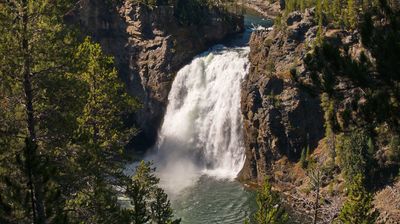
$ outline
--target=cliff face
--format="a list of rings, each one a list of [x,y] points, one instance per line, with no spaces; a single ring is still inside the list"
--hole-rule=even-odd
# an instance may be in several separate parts
[[[281,171],[285,174],[285,168],[278,165],[279,160],[286,158],[290,161],[297,161],[300,157],[302,150],[308,147],[315,148],[324,135],[323,116],[319,98],[297,84],[292,73],[301,73],[305,71],[304,66],[300,59],[304,57],[308,49],[308,43],[312,43],[315,37],[317,27],[313,17],[313,11],[309,10],[306,14],[292,14],[287,20],[283,22],[286,28],[278,29],[271,31],[257,31],[253,33],[250,42],[250,59],[251,65],[250,72],[243,84],[241,106],[244,117],[244,134],[246,149],[246,161],[244,167],[239,176],[243,180],[256,180],[261,181],[265,174],[270,175],[274,172]]]
[[[184,25],[176,18],[174,6],[159,6],[152,9],[142,5],[133,4],[127,1],[117,5],[100,0],[81,0],[74,11],[66,15],[66,20],[74,24],[79,24],[81,29],[100,43],[105,51],[115,57],[116,63],[122,78],[127,84],[129,92],[143,103],[143,108],[136,115],[136,122],[141,132],[135,139],[135,148],[143,150],[155,143],[157,131],[161,124],[168,100],[168,94],[176,72],[187,63],[196,55],[229,35],[243,30],[243,18],[213,9],[206,9],[206,15],[201,24]]]
[[[337,216],[346,198],[346,188],[352,177],[345,173],[353,169],[344,163],[353,165],[360,161],[367,165],[358,168],[357,173],[365,175],[366,180],[365,185],[370,187],[372,191],[384,188],[376,194],[374,201],[375,208],[380,211],[379,223],[397,223],[399,215],[397,206],[399,186],[398,172],[400,163],[399,130],[399,118],[398,63],[392,59],[397,57],[399,50],[393,47],[398,39],[398,29],[383,19],[376,19],[370,24],[355,30],[339,28],[323,20],[319,27],[316,21],[313,9],[306,9],[305,13],[293,12],[276,24],[273,31],[264,30],[253,32],[250,43],[250,72],[242,86],[242,98],[241,107],[244,119],[244,134],[246,149],[246,162],[239,176],[240,180],[261,182],[265,175],[271,177],[275,189],[281,192],[292,213],[309,223],[313,220],[309,212],[315,210],[315,190],[310,190],[316,177],[319,178],[318,195],[325,200],[318,205],[318,223],[332,223]],[[307,147],[311,148],[305,162],[299,162],[301,151]],[[396,36],[396,40],[389,38]]]

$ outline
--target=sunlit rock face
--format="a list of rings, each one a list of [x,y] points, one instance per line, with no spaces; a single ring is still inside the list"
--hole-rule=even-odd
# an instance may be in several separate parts
[[[244,119],[244,138],[246,150],[246,160],[243,168],[239,175],[239,179],[262,181],[265,175],[270,175],[278,170],[286,177],[287,168],[276,162],[283,158],[295,163],[300,157],[302,149],[309,147],[313,150],[324,136],[323,115],[318,95],[314,94],[301,86],[292,76],[295,72],[304,84],[310,81],[302,59],[307,53],[309,45],[316,39],[317,25],[314,19],[312,9],[303,14],[291,13],[285,22],[287,27],[285,30],[267,30],[255,31],[252,35],[250,42],[250,50],[249,59],[251,64],[249,74],[245,79],[242,88],[241,108]]]
[[[134,140],[134,145],[137,150],[142,150],[146,149],[155,143],[156,137],[164,115],[168,99],[168,94],[176,72],[186,64],[196,55],[229,35],[243,30],[243,20],[242,16],[236,16],[214,9],[207,9],[207,14],[200,25],[183,25],[176,17],[174,8],[170,6],[159,6],[152,9],[142,5],[133,4],[128,1],[122,1],[116,6],[111,1],[95,0],[82,0],[77,4],[76,8],[65,16],[66,20],[73,24],[78,24],[85,33],[93,37],[96,41],[100,42],[105,51],[115,57],[116,63],[122,79],[127,82],[129,92],[140,100],[143,104],[143,108],[136,114],[135,121],[141,132]]]

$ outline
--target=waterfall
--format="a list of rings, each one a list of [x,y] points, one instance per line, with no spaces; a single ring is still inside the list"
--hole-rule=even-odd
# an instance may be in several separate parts
[[[242,167],[244,162],[244,149],[242,131],[242,120],[240,108],[240,88],[243,78],[247,75],[249,66],[248,57],[249,47],[242,47],[228,48],[218,45],[208,51],[198,56],[194,60],[179,71],[172,85],[169,97],[169,102],[162,127],[160,131],[156,148],[156,164],[160,173],[162,183],[168,188],[172,187],[175,191],[188,186],[201,175],[205,174],[219,178],[235,178]]]

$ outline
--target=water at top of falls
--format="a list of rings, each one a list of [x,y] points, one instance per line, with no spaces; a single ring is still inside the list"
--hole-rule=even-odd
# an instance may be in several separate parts
[[[242,167],[245,160],[242,131],[242,120],[240,108],[240,102],[241,84],[248,72],[249,66],[248,56],[249,52],[248,41],[255,26],[252,24],[268,27],[272,25],[272,21],[261,18],[251,12],[246,12],[245,17],[246,32],[237,34],[223,42],[226,47],[218,45],[194,58],[191,62],[179,71],[174,80],[169,96],[169,102],[162,127],[159,133],[157,144],[145,160],[152,160],[157,168],[157,173],[160,178],[160,184],[167,192],[176,216],[182,219],[183,224],[193,224],[216,223],[232,224],[241,223],[256,209],[255,196],[254,192],[246,190],[241,184],[233,180]],[[131,173],[136,164],[132,164],[127,167],[126,173]]]
[[[247,75],[249,66],[248,56],[249,48],[245,47],[228,48],[218,44],[208,51],[196,57],[192,62],[181,69],[173,82],[169,96],[169,102],[156,147],[157,152],[153,158],[160,173],[162,185],[171,193],[177,192],[193,184],[200,176],[205,174],[219,178],[234,179],[244,164],[244,151],[242,131],[242,117],[240,109],[240,102],[241,94],[240,88],[243,78]]]

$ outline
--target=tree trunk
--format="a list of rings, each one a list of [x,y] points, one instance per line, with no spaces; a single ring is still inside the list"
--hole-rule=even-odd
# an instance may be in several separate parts
[[[320,170],[318,170],[317,173],[317,182],[315,188],[316,186],[316,198],[314,206],[314,215],[313,224],[316,224],[317,222],[318,215],[319,201],[320,182]]]
[[[27,116],[28,136],[26,140],[25,150],[26,160],[25,164],[28,176],[28,187],[30,190],[31,203],[34,223],[45,223],[45,212],[43,200],[43,189],[41,179],[36,175],[37,157],[37,146],[34,115],[33,98],[31,78],[31,62],[30,58],[28,25],[29,21],[28,8],[28,4],[27,0],[22,0],[22,34],[21,45],[23,53],[23,65],[22,70],[24,91],[25,95],[26,112]]]

